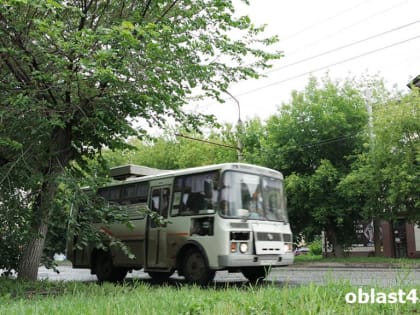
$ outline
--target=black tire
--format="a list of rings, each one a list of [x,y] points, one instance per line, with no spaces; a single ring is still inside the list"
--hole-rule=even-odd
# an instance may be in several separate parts
[[[201,252],[196,249],[191,249],[186,252],[185,258],[183,262],[183,274],[185,278],[187,283],[201,285],[206,285],[210,283],[213,279],[216,271],[210,269],[205,258]]]
[[[268,273],[268,267],[246,267],[248,268],[244,268],[241,270],[244,276],[252,283],[257,283],[264,280]]]
[[[109,253],[102,252],[97,256],[96,263],[96,273],[97,277],[100,282],[119,282],[123,281],[127,273],[127,269],[119,267],[115,267],[113,264],[112,259]]]
[[[156,272],[150,271],[148,272],[147,272],[152,279],[153,281],[158,282],[164,282],[168,280],[173,273],[173,271],[169,272]]]

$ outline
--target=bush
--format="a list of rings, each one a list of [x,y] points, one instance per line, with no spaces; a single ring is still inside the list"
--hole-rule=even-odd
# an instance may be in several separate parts
[[[17,270],[17,268],[22,249],[27,239],[27,235],[23,232],[27,226],[27,221],[23,211],[25,204],[22,202],[23,198],[19,191],[15,194],[2,187],[2,190],[0,194],[0,247],[0,277],[3,273],[7,275],[13,270]]]
[[[322,241],[320,240],[315,240],[308,245],[310,252],[310,254],[315,255],[321,255],[322,253]]]

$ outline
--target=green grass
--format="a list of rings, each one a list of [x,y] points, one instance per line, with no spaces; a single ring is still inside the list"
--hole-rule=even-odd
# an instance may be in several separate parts
[[[95,283],[57,282],[38,281],[33,283],[7,279],[0,279],[0,314],[78,314],[222,314],[363,314],[410,314],[416,312],[416,305],[411,303],[381,304],[346,304],[345,295],[350,292],[357,292],[358,287],[352,287],[347,281],[332,282],[324,286],[318,286],[314,284],[298,287],[290,287],[286,284],[268,284],[252,286],[246,285],[202,288],[184,285],[153,285],[140,281],[128,282],[123,285],[113,285],[109,284],[99,285]],[[381,292],[396,292],[399,288],[408,292],[414,288],[403,284],[396,288],[376,288]],[[420,293],[420,286],[416,289]]]
[[[305,255],[301,255],[297,256],[294,257],[294,264],[297,264],[311,262],[319,262],[323,260],[323,259],[322,255],[318,255],[306,254]]]
[[[375,263],[397,265],[411,266],[420,264],[420,259],[404,258],[398,258],[376,257],[349,257],[339,258],[331,257],[325,258],[320,255],[314,255],[308,254],[306,255],[300,255],[295,257],[295,264],[301,264],[315,262],[326,263],[330,262],[345,263]]]

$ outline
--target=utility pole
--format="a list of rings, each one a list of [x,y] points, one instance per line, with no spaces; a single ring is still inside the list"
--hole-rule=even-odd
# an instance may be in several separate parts
[[[241,111],[240,104],[237,98],[232,95],[231,93],[226,90],[223,91],[230,96],[236,103],[238,108],[238,112],[237,131],[237,154],[238,160],[239,162],[243,161],[243,150],[242,143],[241,139],[243,126],[241,118]]]
[[[372,149],[374,145],[374,138],[373,123],[372,106],[370,102],[371,96],[371,91],[367,91],[365,95],[366,97],[366,104],[365,102],[366,109],[368,116],[368,129],[370,141],[370,148],[372,151]]]
[[[372,94],[372,90],[367,90],[365,93],[366,101],[365,105],[368,116],[368,128],[370,148],[370,153],[373,154],[375,143],[375,136],[373,126],[373,117],[371,100]],[[381,247],[380,230],[381,220],[375,215],[372,219],[373,229],[373,233],[374,233],[373,237],[374,245],[375,256],[381,256]]]

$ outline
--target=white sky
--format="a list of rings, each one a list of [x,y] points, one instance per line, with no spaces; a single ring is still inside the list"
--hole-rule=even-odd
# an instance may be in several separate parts
[[[285,56],[276,62],[265,78],[243,82],[231,86],[229,92],[239,100],[242,120],[258,117],[264,120],[275,113],[280,104],[290,100],[291,90],[302,90],[308,81],[309,73],[317,77],[323,77],[328,70],[331,78],[344,78],[350,75],[360,77],[364,74],[378,74],[390,84],[404,89],[409,80],[420,74],[420,0],[288,0],[251,0],[250,8],[240,5],[237,9],[240,14],[248,14],[256,25],[267,24],[267,34],[277,34],[280,39],[276,49],[284,51]],[[226,97],[226,103],[220,105],[213,100],[204,101],[191,107],[200,112],[215,114],[220,121],[234,123],[238,120],[238,106],[233,100]],[[318,57],[312,58],[325,52],[369,38],[370,39]],[[358,58],[354,57],[364,54],[368,55]],[[374,37],[384,32],[388,32],[381,36]],[[395,46],[384,49],[383,48],[391,45]],[[355,59],[343,62],[351,58]]]

